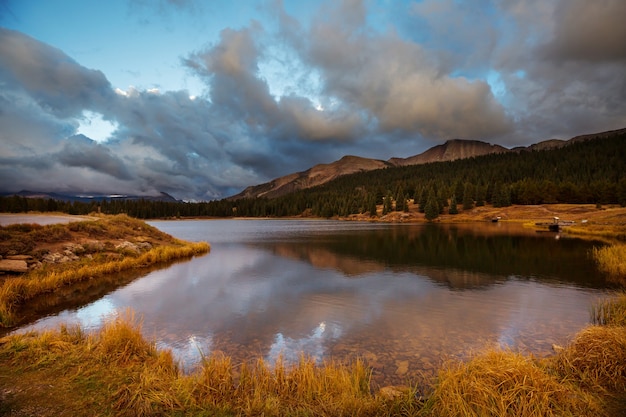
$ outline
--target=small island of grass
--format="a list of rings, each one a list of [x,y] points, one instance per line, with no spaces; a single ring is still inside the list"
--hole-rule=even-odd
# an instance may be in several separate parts
[[[12,261],[20,275],[8,273],[0,276],[0,327],[9,327],[19,324],[21,320],[19,312],[33,300],[45,294],[57,293],[74,285],[91,281],[95,286],[114,273],[144,268],[206,253],[211,249],[206,242],[187,242],[176,239],[141,221],[124,215],[109,216],[97,215],[87,220],[42,226],[38,224],[17,224],[0,227],[0,255],[3,261]],[[53,307],[55,302],[48,300],[47,307]]]

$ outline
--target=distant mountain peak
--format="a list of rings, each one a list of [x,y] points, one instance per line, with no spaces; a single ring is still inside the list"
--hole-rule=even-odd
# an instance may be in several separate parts
[[[245,190],[229,199],[266,197],[273,198],[288,194],[298,190],[310,188],[333,180],[341,176],[388,167],[396,167],[437,162],[451,161],[499,153],[530,151],[537,151],[564,147],[572,143],[599,138],[603,138],[610,135],[626,133],[626,128],[617,130],[585,135],[577,136],[569,140],[551,139],[536,143],[527,147],[518,147],[510,149],[497,144],[493,144],[477,140],[451,139],[442,144],[434,146],[420,154],[406,158],[392,158],[387,161],[365,158],[351,155],[347,155],[332,163],[316,165],[308,170],[283,176],[266,183],[246,188]]]
[[[440,145],[437,145],[418,155],[406,158],[392,158],[388,161],[395,166],[403,166],[420,164],[434,162],[451,161],[485,155],[495,153],[500,153],[509,152],[510,150],[499,145],[495,145],[481,141],[475,140],[451,139]]]

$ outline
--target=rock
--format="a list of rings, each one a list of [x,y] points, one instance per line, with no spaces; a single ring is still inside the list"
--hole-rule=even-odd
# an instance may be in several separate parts
[[[69,252],[77,255],[82,254],[86,251],[83,245],[75,243],[70,243],[65,246],[65,252]]]
[[[29,255],[9,255],[11,256],[7,256],[6,259],[11,260],[15,260],[32,261],[33,259],[33,257]]]
[[[136,253],[140,253],[140,249],[134,243],[127,241],[125,241],[115,246],[115,250],[130,251]]]
[[[397,360],[396,363],[397,368],[396,373],[398,375],[403,375],[407,373],[408,371],[409,365],[409,361],[405,360]]]
[[[564,351],[564,347],[560,346],[556,344],[552,344],[552,349],[555,353],[559,353],[563,351]]]
[[[141,241],[143,242],[138,242],[136,245],[138,248],[146,250],[150,250],[152,247],[152,246],[149,242]]]
[[[28,264],[28,268],[32,270],[35,270],[41,268],[43,264],[41,262],[37,261]]]
[[[379,390],[379,395],[384,398],[389,400],[393,400],[403,396],[407,394],[411,390],[405,386],[385,386]]]
[[[22,260],[2,259],[0,262],[0,272],[17,273],[24,273],[28,272],[28,265],[26,261]]]
[[[42,261],[48,263],[65,263],[77,260],[80,258],[71,252],[66,250],[62,253],[55,252],[44,255]]]

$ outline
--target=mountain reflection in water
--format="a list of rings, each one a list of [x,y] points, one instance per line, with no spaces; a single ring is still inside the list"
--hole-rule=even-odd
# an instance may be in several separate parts
[[[514,225],[499,224],[467,225],[395,225],[328,221],[244,220],[154,222],[150,223],[178,238],[209,241],[213,247],[210,254],[151,273],[83,307],[40,320],[33,327],[49,327],[61,321],[79,321],[87,327],[99,327],[103,314],[131,307],[143,318],[144,332],[161,346],[171,348],[188,369],[204,354],[221,351],[232,357],[235,363],[261,357],[271,362],[281,355],[287,360],[295,360],[303,353],[321,361],[329,356],[344,362],[361,356],[374,368],[373,380],[379,384],[402,383],[433,372],[445,358],[461,357],[486,346],[505,346],[541,355],[548,353],[553,343],[563,344],[589,321],[589,305],[605,293],[607,284],[594,268],[588,253],[592,243],[548,234],[538,234]]]

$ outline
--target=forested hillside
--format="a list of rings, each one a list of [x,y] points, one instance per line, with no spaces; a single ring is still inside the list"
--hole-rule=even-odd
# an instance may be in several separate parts
[[[321,186],[299,191],[273,199],[258,198],[254,199],[224,200],[198,203],[143,201],[105,201],[86,204],[18,197],[18,196],[0,198],[0,210],[5,212],[36,211],[60,211],[77,214],[83,214],[99,210],[105,213],[115,214],[123,212],[140,218],[203,216],[291,216],[305,213],[314,216],[328,217],[362,213],[375,213],[376,205],[383,205],[383,214],[393,210],[405,210],[407,201],[414,200],[423,212],[451,212],[487,204],[502,206],[514,204],[576,203],[615,204],[626,205],[626,135],[621,131],[603,138],[581,141],[559,149],[527,151],[516,153],[495,154],[449,162],[442,162],[383,169],[343,176]]]

